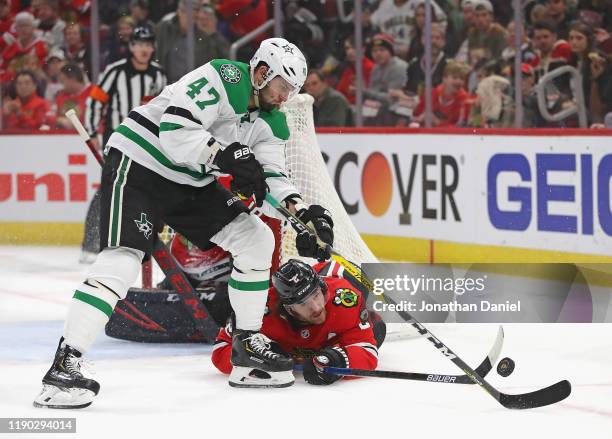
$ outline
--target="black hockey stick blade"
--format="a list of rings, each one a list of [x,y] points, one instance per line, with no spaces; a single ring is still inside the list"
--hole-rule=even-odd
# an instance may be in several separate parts
[[[411,380],[455,384],[466,384],[471,385],[476,383],[471,378],[466,375],[452,375],[429,373],[407,372],[376,370],[370,370],[346,368],[326,367],[325,372],[338,375],[367,377],[386,378]],[[481,363],[475,370],[480,376],[485,377],[492,369],[501,351],[504,339],[504,332],[502,327],[500,326],[494,343],[489,353]]]
[[[541,407],[553,404],[562,401],[570,395],[571,391],[571,386],[568,380],[562,380],[552,385],[533,392],[515,395],[500,393],[499,402],[505,407],[511,409],[527,409]]]

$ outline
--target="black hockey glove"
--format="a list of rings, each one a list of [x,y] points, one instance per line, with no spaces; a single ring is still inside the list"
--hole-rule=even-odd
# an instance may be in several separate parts
[[[343,377],[340,375],[329,374],[322,371],[324,366],[347,368],[349,363],[347,353],[341,347],[328,347],[319,351],[313,356],[311,360],[305,362],[303,368],[303,375],[306,382],[313,385],[328,385],[334,383]]]
[[[268,187],[265,181],[263,169],[261,165],[255,158],[249,147],[236,142],[234,142],[224,149],[218,152],[214,162],[222,172],[232,175],[231,190],[235,193],[248,198],[253,194],[255,197],[256,206],[261,207],[267,191]]]
[[[317,205],[312,205],[307,209],[301,209],[296,216],[307,225],[311,224],[320,239],[327,244],[333,245],[333,223],[330,212],[321,206]],[[316,258],[321,261],[329,259],[331,256],[327,250],[319,247],[316,241],[316,237],[305,231],[298,234],[296,241],[296,246],[299,256]]]

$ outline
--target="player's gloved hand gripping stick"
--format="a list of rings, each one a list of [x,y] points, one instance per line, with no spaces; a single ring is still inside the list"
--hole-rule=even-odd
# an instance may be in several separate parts
[[[218,332],[218,327],[200,300],[198,295],[185,275],[177,265],[164,243],[156,237],[152,255],[178,294],[181,301],[186,308],[193,321],[196,328],[201,334],[203,339],[208,343],[214,342]],[[90,141],[90,137],[80,121],[75,111],[71,108],[65,115],[69,119],[100,165],[103,165],[104,160],[101,154]]]
[[[470,380],[481,387],[502,405],[507,408],[514,409],[525,409],[539,407],[556,403],[568,397],[571,392],[571,384],[565,379],[550,386],[532,392],[521,394],[506,394],[501,392],[488,383],[478,371],[474,370],[411,315],[404,311],[398,311],[399,315],[408,323],[412,325],[420,334],[424,336],[445,356],[461,369]],[[332,259],[337,262],[360,282],[370,290],[372,289],[372,283],[360,268],[345,259],[330,245],[323,242],[317,237],[317,242],[331,254]],[[298,234],[306,230],[315,235],[317,234],[277,201],[269,192],[266,196],[266,201],[287,219]],[[324,368],[327,373],[351,374],[351,369],[337,368]],[[396,303],[388,296],[385,300],[392,304]],[[367,371],[371,374],[377,371]]]

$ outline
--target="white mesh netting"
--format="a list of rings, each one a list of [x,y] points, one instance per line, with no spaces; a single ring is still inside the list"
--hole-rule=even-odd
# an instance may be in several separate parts
[[[356,230],[344,208],[335,190],[317,142],[312,111],[313,97],[306,94],[300,94],[282,106],[282,111],[286,114],[290,133],[290,137],[286,147],[286,164],[289,177],[294,183],[301,194],[305,202],[309,204],[318,204],[326,208],[331,212],[334,223],[334,248],[340,252],[342,256],[358,264],[366,262],[377,262],[377,258],[373,255]],[[286,224],[282,229],[282,240],[281,261],[284,262],[290,258],[298,258],[297,251],[295,247],[295,232]]]

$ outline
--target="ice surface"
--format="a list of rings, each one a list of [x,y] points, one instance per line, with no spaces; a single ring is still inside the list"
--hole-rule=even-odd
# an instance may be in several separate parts
[[[511,376],[503,379],[492,370],[488,381],[507,393],[520,393],[549,385],[561,379],[569,379],[573,387],[572,395],[564,402],[549,407],[523,411],[508,411],[477,386],[467,386],[373,378],[342,382],[326,387],[309,386],[299,376],[295,385],[287,389],[259,390],[229,388],[225,377],[217,372],[210,362],[210,347],[205,345],[148,345],[116,340],[101,335],[87,357],[94,361],[101,390],[93,405],[84,410],[60,411],[34,409],[31,404],[40,387],[40,379],[49,366],[60,335],[68,301],[87,267],[78,265],[78,248],[0,247],[0,417],[77,417],[77,432],[64,437],[103,438],[274,438],[438,438],[451,436],[457,438],[612,438],[612,325],[599,324],[529,325],[505,325],[506,340],[501,355],[513,357],[517,367]],[[427,372],[461,373],[423,338],[385,344],[380,351],[380,369]],[[496,326],[485,324],[431,325],[433,332],[474,367],[483,359],[496,335]],[[17,437],[38,437],[20,433]]]

